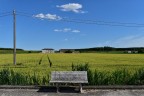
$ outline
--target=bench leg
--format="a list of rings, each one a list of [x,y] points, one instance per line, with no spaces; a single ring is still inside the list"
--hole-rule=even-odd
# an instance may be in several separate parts
[[[83,91],[82,88],[82,84],[78,85],[80,86],[80,93],[84,92]]]
[[[56,87],[57,91],[55,92],[59,93],[59,85],[60,84],[56,83]]]

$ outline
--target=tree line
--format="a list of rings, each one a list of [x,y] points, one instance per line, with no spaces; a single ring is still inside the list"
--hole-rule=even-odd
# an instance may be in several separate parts
[[[137,51],[139,53],[144,53],[144,47],[136,47],[122,48],[117,48],[106,46],[102,47],[98,47],[90,48],[79,49],[75,49],[75,51],[84,52],[92,52],[96,51],[99,52],[103,52],[116,51],[124,51],[122,52],[131,51]]]

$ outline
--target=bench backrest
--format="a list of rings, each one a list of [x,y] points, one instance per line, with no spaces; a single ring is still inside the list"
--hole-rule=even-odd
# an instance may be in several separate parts
[[[87,76],[87,71],[52,71],[51,75],[51,79],[50,83],[88,83]]]

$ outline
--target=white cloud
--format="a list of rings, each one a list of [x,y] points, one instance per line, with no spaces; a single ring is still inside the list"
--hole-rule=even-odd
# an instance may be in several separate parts
[[[59,8],[63,11],[71,11],[77,13],[84,13],[86,12],[81,10],[83,6],[81,4],[77,3],[71,3],[67,4],[58,6],[60,5],[55,6]]]
[[[41,14],[34,15],[34,17],[42,19],[55,20],[61,20],[62,18],[61,17],[56,15],[57,14],[47,14],[39,13]]]
[[[39,18],[44,19],[45,17],[45,15],[41,13],[33,16]]]
[[[69,28],[65,28],[63,29],[54,29],[55,32],[66,32],[79,33],[80,31],[81,30],[77,30]]]
[[[65,28],[64,27],[63,32],[70,32],[71,30],[71,28]]]
[[[62,30],[56,29],[53,30],[56,32],[62,32]]]
[[[124,37],[119,39],[114,42],[114,45],[120,47],[144,47],[144,41],[143,43],[144,39],[144,36],[136,35],[134,36],[130,36]]]
[[[78,30],[72,30],[72,32],[77,33],[81,32]]]
[[[123,47],[121,48],[126,47],[144,47],[144,41],[143,43],[144,39],[144,36],[138,35],[130,35],[132,36],[128,36],[120,38],[116,40],[103,42],[104,43],[96,43],[95,45],[100,47],[101,46],[106,46],[119,47]]]

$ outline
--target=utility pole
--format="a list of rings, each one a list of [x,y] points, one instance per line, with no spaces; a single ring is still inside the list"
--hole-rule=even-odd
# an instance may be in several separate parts
[[[16,65],[16,13],[14,9],[13,12],[13,64]]]

